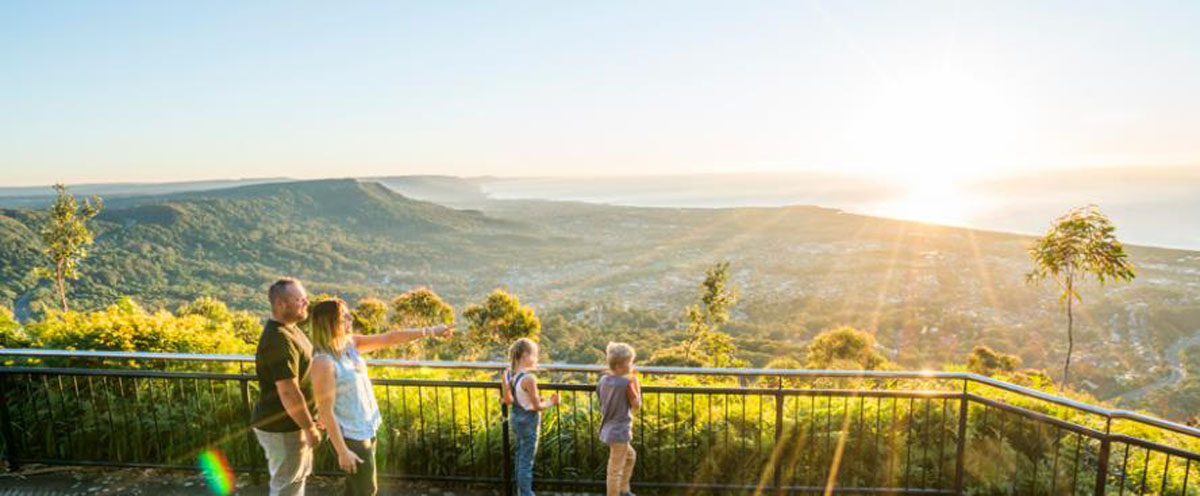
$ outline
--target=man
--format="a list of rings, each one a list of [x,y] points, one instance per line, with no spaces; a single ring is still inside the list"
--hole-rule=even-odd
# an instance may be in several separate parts
[[[320,441],[320,432],[313,418],[311,386],[309,372],[312,359],[312,345],[308,338],[296,325],[307,317],[308,301],[306,291],[299,281],[291,278],[281,278],[272,284],[268,292],[272,313],[260,337],[256,353],[256,372],[260,388],[260,394],[252,416],[252,423],[255,434],[266,454],[270,476],[270,496],[304,495],[306,478],[311,472],[314,449]]]

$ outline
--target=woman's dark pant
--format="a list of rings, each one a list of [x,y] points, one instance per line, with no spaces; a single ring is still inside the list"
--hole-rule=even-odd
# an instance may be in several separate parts
[[[377,443],[375,438],[364,441],[345,439],[346,446],[361,459],[362,463],[358,464],[355,473],[346,475],[344,495],[349,496],[375,496],[377,492],[376,468],[375,455]]]

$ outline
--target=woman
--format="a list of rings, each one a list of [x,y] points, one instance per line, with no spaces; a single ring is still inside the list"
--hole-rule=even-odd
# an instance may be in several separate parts
[[[381,422],[380,414],[362,354],[397,345],[426,336],[450,336],[454,328],[444,325],[426,328],[397,330],[375,335],[357,335],[352,332],[352,318],[345,303],[339,299],[317,302],[310,317],[312,341],[314,351],[311,375],[320,420],[337,454],[338,465],[347,475],[344,495],[375,495],[377,491],[375,462],[376,432]]]

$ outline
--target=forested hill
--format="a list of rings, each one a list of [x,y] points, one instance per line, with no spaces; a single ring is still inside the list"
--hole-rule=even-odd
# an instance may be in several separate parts
[[[97,238],[83,271],[84,278],[72,284],[72,298],[80,308],[109,304],[119,295],[133,295],[149,305],[174,305],[201,295],[216,295],[238,307],[261,308],[263,282],[286,273],[312,281],[318,290],[360,292],[361,288],[384,285],[391,270],[436,273],[447,266],[470,264],[482,268],[547,244],[533,228],[520,222],[496,219],[475,211],[459,210],[407,198],[377,183],[344,179],[254,185],[218,190],[125,198],[108,201],[104,212],[93,222]],[[0,284],[0,299],[12,301],[20,313],[28,312],[31,301],[44,296],[45,287],[35,290],[26,277],[38,257],[37,225],[42,213],[31,209],[0,210],[0,259],[5,261]]]
[[[891,361],[912,369],[958,362],[978,344],[1021,356],[1026,366],[1058,370],[1066,347],[1065,321],[1054,284],[1027,285],[1029,237],[848,214],[839,210],[807,206],[767,208],[641,208],[571,202],[478,199],[478,182],[432,177],[305,181],[110,199],[103,214],[91,223],[98,238],[82,268],[83,279],[70,283],[72,309],[98,309],[129,295],[146,307],[173,309],[200,296],[213,296],[240,310],[266,311],[265,288],[276,276],[289,275],[303,279],[313,293],[333,293],[354,302],[366,296],[389,299],[416,286],[428,286],[458,309],[501,286],[537,309],[558,359],[588,359],[610,339],[637,341],[651,352],[682,327],[682,309],[694,301],[706,267],[729,260],[731,281],[740,296],[725,329],[736,339],[743,357],[760,366],[785,349],[801,345],[826,329],[847,324],[871,333]],[[1199,404],[1200,361],[1200,348],[1187,352],[1200,330],[1200,252],[1129,246],[1138,277],[1130,284],[1084,287],[1076,321],[1075,374],[1101,397],[1132,390],[1159,411],[1183,410]],[[39,210],[0,209],[0,305],[12,305],[21,319],[32,317],[38,302],[53,302],[47,282],[35,287],[25,278],[39,257]],[[408,193],[472,210],[415,200]],[[1195,397],[1177,407],[1157,402]]]

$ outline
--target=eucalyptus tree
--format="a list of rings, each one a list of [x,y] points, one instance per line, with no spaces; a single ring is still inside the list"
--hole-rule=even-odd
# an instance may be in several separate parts
[[[67,279],[78,279],[80,263],[87,257],[87,249],[94,241],[94,236],[87,226],[87,221],[99,214],[103,208],[103,201],[97,196],[84,200],[82,205],[69,193],[63,184],[56,184],[54,188],[56,192],[56,198],[49,211],[49,215],[41,229],[43,263],[32,271],[35,278],[52,280],[63,311],[68,311],[68,305],[66,293]]]
[[[1073,209],[1056,220],[1046,234],[1035,241],[1029,252],[1035,266],[1027,275],[1027,282],[1034,283],[1052,279],[1060,290],[1060,303],[1064,306],[1067,319],[1068,348],[1063,371],[1063,384],[1069,383],[1071,362],[1074,345],[1074,302],[1083,303],[1078,289],[1080,284],[1093,277],[1102,285],[1110,281],[1130,281],[1136,275],[1122,244],[1115,236],[1116,229],[1108,217],[1102,214],[1096,206],[1090,205],[1085,207]]]

